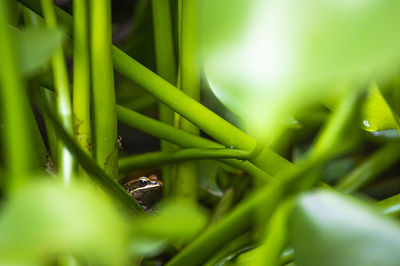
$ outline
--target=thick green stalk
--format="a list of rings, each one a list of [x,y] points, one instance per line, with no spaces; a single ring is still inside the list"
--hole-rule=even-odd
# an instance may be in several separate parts
[[[87,0],[73,0],[74,23],[73,70],[73,110],[74,130],[75,136],[81,148],[90,154],[92,151],[90,109],[90,70],[89,51],[88,28],[88,18],[87,14],[88,4]]]
[[[147,91],[159,100],[184,117],[196,125],[202,130],[226,146],[246,150],[253,150],[256,145],[255,140],[196,101],[192,99],[172,85],[130,57],[115,46],[111,48],[116,70],[139,86]],[[251,160],[254,164],[261,168],[270,174],[274,175],[287,168],[294,167],[291,163],[268,148],[265,148],[260,155]],[[67,29],[72,25],[71,17],[61,9],[57,9],[57,13],[60,19],[64,22]],[[17,0],[27,6],[36,12],[41,12],[37,8],[37,0]]]
[[[339,182],[336,188],[342,192],[351,193],[356,191],[366,184],[371,181],[385,170],[397,162],[400,158],[400,143],[394,142],[396,143],[388,143],[373,154],[367,159],[359,166],[352,171]]]
[[[177,76],[176,69],[175,54],[171,19],[170,8],[170,0],[152,0],[153,24],[155,44],[156,66],[158,74],[173,85],[175,85]],[[169,125],[173,125],[174,119],[174,112],[162,103],[159,103],[159,120]],[[165,165],[163,168],[163,173],[164,189],[165,195],[169,195],[171,191],[173,174],[172,176],[171,165]],[[175,149],[174,145],[164,140],[160,141],[162,151],[171,151]]]
[[[117,48],[113,48],[114,61],[116,70],[150,93],[164,103],[169,106],[178,113],[195,124],[206,133],[214,138],[226,146],[246,150],[253,150],[256,145],[256,141],[252,138],[216,114],[188,96],[149,70]],[[286,168],[294,166],[291,163],[268,148],[265,148],[259,156],[251,160],[254,164],[264,170],[268,173],[273,175]]]
[[[18,64],[19,63],[14,37],[8,25],[10,21],[11,14],[7,1],[2,0],[0,3],[0,61],[1,68],[0,79],[0,99],[3,113],[4,129],[4,137],[3,142],[5,149],[4,157],[6,162],[6,167],[9,172],[11,178],[7,183],[7,189],[11,191],[18,189],[22,186],[29,177],[35,167],[36,162],[32,154],[35,154],[33,140],[30,136],[31,132],[28,113],[30,108],[25,86]]]
[[[249,152],[235,149],[213,148],[191,148],[177,151],[169,151],[153,152],[137,155],[126,157],[119,159],[119,171],[122,172],[132,171],[146,168],[150,168],[178,162],[195,160],[206,159],[236,159],[245,160],[248,158]]]
[[[200,100],[200,84],[197,55],[197,16],[198,11],[197,6],[197,0],[179,0],[179,14],[180,18],[179,25],[179,39],[179,64],[180,82],[179,87],[186,95],[199,102]],[[176,183],[176,194],[188,198],[195,200],[197,187],[197,168],[198,166],[196,162],[191,161],[189,162],[183,162],[178,165],[178,173]],[[200,135],[200,129],[184,118],[183,118],[178,121],[180,122],[179,127],[183,130],[195,135]]]
[[[111,54],[111,4],[110,0],[91,0],[91,21],[90,25],[91,35],[91,56],[93,95],[94,137],[94,149],[96,160],[101,167],[113,178],[117,178],[118,174],[117,161],[118,154],[117,135],[117,126],[116,103],[114,84],[113,65]]]
[[[128,109],[121,106],[117,106],[118,117],[120,121],[126,124],[155,137],[166,140],[170,142],[185,148],[224,148],[224,146],[212,141],[189,133],[163,123]],[[255,177],[258,177],[263,180],[269,180],[270,176],[260,169],[249,162],[233,159],[222,159],[223,162],[237,168],[241,169],[246,172]]]
[[[170,5],[169,0],[152,0],[153,23],[155,44],[156,64],[158,74],[173,85],[176,84],[176,80],[177,76],[175,54],[173,38],[171,18],[170,9]]]
[[[52,58],[52,65],[56,96],[57,112],[61,120],[63,125],[72,136],[73,132],[72,111],[70,91],[68,77],[64,55],[62,47],[59,47]],[[57,159],[58,167],[60,175],[66,185],[70,184],[73,173],[73,158],[66,147],[59,141],[59,149]],[[42,0],[42,7],[45,20],[47,27],[52,28],[57,27],[57,22],[52,1],[50,0]]]

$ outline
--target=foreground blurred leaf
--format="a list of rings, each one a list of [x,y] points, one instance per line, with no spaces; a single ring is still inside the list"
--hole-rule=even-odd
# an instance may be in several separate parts
[[[191,238],[197,234],[206,224],[207,217],[202,211],[197,210],[196,206],[188,202],[175,200],[168,202],[168,201],[159,203],[156,207],[155,211],[158,216],[144,217],[136,223],[134,231],[137,236],[143,234],[150,237],[160,237],[172,240],[182,240]]]
[[[125,222],[112,204],[100,194],[94,192],[91,188],[80,186],[74,186],[67,188],[56,182],[42,181],[36,179],[36,183],[26,184],[26,187],[10,197],[8,201],[3,205],[0,216],[0,264],[5,265],[9,263],[43,263],[51,259],[51,255],[64,254],[73,254],[92,262],[107,265],[117,265],[127,261],[126,238],[127,228]]]
[[[297,265],[317,266],[340,265],[362,266],[377,265],[399,265],[400,257],[400,225],[396,222],[385,217],[364,203],[351,197],[332,192],[322,191],[306,194],[300,197],[290,220],[290,229]]]
[[[396,128],[396,122],[393,116],[392,111],[380,92],[377,86],[375,84],[369,89],[367,97],[362,107],[362,128],[367,131],[378,131]]]
[[[400,37],[397,33],[400,23],[400,2],[393,0],[330,1],[304,0],[297,1],[283,0],[259,0],[245,1],[252,9],[244,8],[232,3],[241,1],[224,0],[218,1],[207,0],[202,2],[203,19],[208,21],[202,28],[203,40],[203,61],[205,72],[211,87],[218,98],[232,110],[252,120],[254,126],[262,127],[275,125],[286,116],[304,106],[325,96],[336,83],[341,82],[343,91],[364,84],[374,71],[379,70],[379,75],[386,72],[388,67],[398,62]],[[225,44],[216,45],[214,39],[216,28],[225,39]],[[225,31],[231,33],[237,28],[237,34],[224,35]],[[209,12],[214,8],[219,8],[219,12]],[[219,23],[228,21],[232,23]]]
[[[62,44],[64,38],[64,34],[62,30],[55,28],[52,29],[36,27],[37,28],[29,28],[23,31],[17,32],[16,33],[18,45],[19,58],[21,70],[24,75],[30,75],[35,74],[39,69],[44,67],[58,47]]]
[[[155,216],[145,216],[137,218],[133,223],[132,230],[134,238],[131,244],[131,251],[133,254],[146,255],[156,254],[164,248],[167,242],[177,244],[185,243],[199,233],[205,226],[207,221],[207,217],[204,212],[200,210],[194,205],[189,202],[174,200],[176,201],[168,201],[160,202],[154,210]]]

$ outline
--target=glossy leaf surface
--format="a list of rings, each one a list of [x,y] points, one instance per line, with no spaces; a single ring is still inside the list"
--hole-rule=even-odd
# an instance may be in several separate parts
[[[300,197],[291,218],[290,227],[292,242],[295,249],[295,256],[297,265],[318,266],[350,265],[354,266],[391,265],[398,265],[400,258],[398,251],[400,247],[400,225],[395,221],[385,217],[376,210],[356,199],[333,192],[322,191],[304,194]]]

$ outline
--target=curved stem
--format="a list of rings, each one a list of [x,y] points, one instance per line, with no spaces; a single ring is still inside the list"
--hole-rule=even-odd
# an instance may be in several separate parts
[[[253,150],[256,145],[256,141],[252,138],[204,106],[189,97],[184,93],[130,57],[118,48],[113,45],[112,52],[115,69],[120,73],[151,94],[162,102],[197,126],[206,133],[225,145],[227,147],[232,147],[244,150]],[[268,148],[265,148],[258,157],[251,160],[254,164],[273,176],[284,169],[295,167],[294,165]],[[57,14],[61,20],[65,23],[66,28],[71,27],[72,23],[71,17],[61,9],[57,9]],[[41,12],[37,8],[37,0],[17,0],[37,12]]]
[[[387,169],[395,163],[400,159],[400,143],[389,143],[377,151],[373,154],[366,160],[342,179],[340,181],[336,187],[339,190],[346,193],[351,193],[356,191],[369,182],[370,182],[382,172]]]
[[[124,123],[148,134],[175,144],[185,148],[224,148],[224,146],[212,141],[189,133],[163,123],[128,109],[121,106],[117,106],[117,111],[119,120]],[[243,161],[234,159],[224,159],[221,161],[246,172],[253,176],[265,181],[271,180],[271,177],[259,168],[247,161]]]
[[[122,172],[138,170],[139,169],[155,167],[178,162],[195,160],[206,159],[235,159],[246,160],[249,154],[247,151],[238,150],[234,149],[212,148],[194,148],[190,149],[185,149],[173,152],[174,151],[168,151],[154,152],[137,155],[123,158],[119,160],[119,171]]]

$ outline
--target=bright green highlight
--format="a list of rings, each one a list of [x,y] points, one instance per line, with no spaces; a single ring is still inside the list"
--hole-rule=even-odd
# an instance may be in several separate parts
[[[29,119],[30,106],[27,95],[24,81],[20,69],[15,38],[8,25],[10,18],[9,7],[7,1],[0,1],[0,40],[0,64],[7,67],[3,67],[0,76],[0,102],[2,109],[2,117],[4,125],[4,133],[2,141],[4,146],[4,152],[3,154],[9,177],[6,190],[11,191],[21,188],[25,182],[29,179],[29,174],[37,167],[37,162],[33,155],[35,154],[33,139],[31,135],[31,131]]]
[[[90,0],[90,9],[91,25],[90,29],[91,35],[91,60],[92,74],[93,96],[93,113],[94,135],[93,139],[94,143],[94,152],[96,160],[101,167],[113,178],[117,178],[118,174],[117,161],[118,152],[117,137],[117,126],[116,103],[114,83],[113,61],[111,55],[111,0]]]

